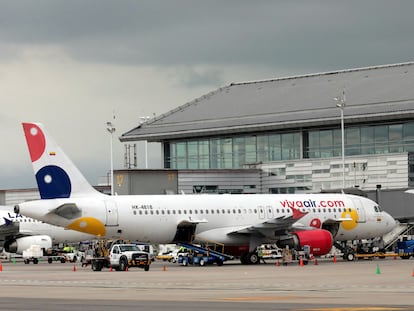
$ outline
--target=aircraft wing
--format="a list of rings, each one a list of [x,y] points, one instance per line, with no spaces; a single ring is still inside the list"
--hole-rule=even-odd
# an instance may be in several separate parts
[[[298,213],[294,212],[293,215],[287,216],[283,216],[267,220],[261,223],[244,227],[240,227],[229,233],[230,234],[246,234],[266,236],[270,231],[272,236],[277,235],[281,235],[292,229],[295,223],[301,218],[307,214],[305,213]]]

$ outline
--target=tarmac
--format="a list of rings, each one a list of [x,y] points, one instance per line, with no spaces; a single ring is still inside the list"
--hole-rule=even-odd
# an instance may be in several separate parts
[[[49,265],[45,260],[36,265],[20,262],[2,262],[0,272],[0,309],[5,310],[72,310],[112,310],[122,305],[122,310],[136,310],[137,305],[154,310],[183,310],[207,309],[248,310],[414,310],[414,259],[405,260],[392,258],[354,261],[349,262],[338,259],[335,263],[332,258],[316,261],[302,266],[295,263],[284,266],[273,260],[257,265],[242,265],[237,261],[226,262],[223,266],[182,266],[176,263],[157,261],[151,265],[150,271],[146,272],[142,269],[132,268],[125,272],[105,269],[100,272],[93,272],[90,267],[83,267],[79,264],[54,262]]]

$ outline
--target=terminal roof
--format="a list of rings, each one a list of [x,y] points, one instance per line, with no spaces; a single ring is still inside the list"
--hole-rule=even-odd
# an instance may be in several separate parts
[[[345,93],[345,103],[344,114],[345,124],[366,123],[392,119],[412,119],[414,115],[414,62],[405,63],[353,69],[248,82],[234,83],[220,88],[168,112],[141,124],[121,136],[120,141],[138,141],[142,140],[157,141],[253,133],[266,131],[283,130],[327,126],[340,126],[340,111],[336,105]]]

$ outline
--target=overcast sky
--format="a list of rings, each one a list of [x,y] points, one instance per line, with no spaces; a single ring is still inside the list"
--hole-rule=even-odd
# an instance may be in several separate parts
[[[124,1],[116,0],[64,1],[50,0],[0,1],[0,92],[1,160],[0,189],[9,189],[35,187],[35,181],[21,125],[24,120],[42,122],[93,185],[97,184],[110,169],[109,134],[106,130],[106,121],[113,121],[116,127],[114,143],[114,169],[124,168],[124,145],[116,138],[138,125],[140,117],[164,113],[229,83],[410,61],[414,61],[414,1],[383,1],[379,0],[327,1],[201,0],[176,1],[172,0]],[[150,168],[161,168],[161,162],[158,152],[150,146]],[[140,155],[140,168],[145,163]]]

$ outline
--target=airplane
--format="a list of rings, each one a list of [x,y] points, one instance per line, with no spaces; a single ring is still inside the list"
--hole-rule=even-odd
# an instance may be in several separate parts
[[[69,230],[48,224],[41,221],[30,218],[14,212],[12,206],[0,206],[0,245],[6,252],[11,253],[21,254],[33,245],[39,245],[40,249],[46,250],[51,249],[54,244],[62,243],[79,242],[94,239],[95,236],[77,231]]]
[[[159,195],[123,195],[109,196],[95,190],[46,130],[41,123],[22,123],[24,132],[41,198],[41,200],[21,203],[15,206],[15,211],[45,222],[105,238],[121,238],[159,244],[195,241],[211,241],[224,244],[227,254],[238,256],[243,264],[254,264],[260,261],[256,249],[260,244],[276,243],[282,247],[300,249],[307,245],[314,257],[328,254],[334,243],[345,241],[380,237],[392,230],[396,223],[391,215],[381,210],[377,203],[367,198],[348,194],[223,194]],[[353,250],[350,247],[344,250],[348,260],[353,259]]]

